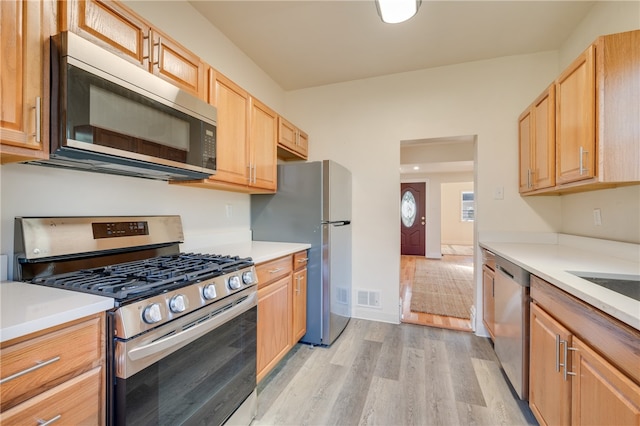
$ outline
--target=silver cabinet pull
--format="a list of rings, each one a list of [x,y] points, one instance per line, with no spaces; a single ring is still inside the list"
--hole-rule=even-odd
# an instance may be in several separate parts
[[[586,152],[582,146],[579,149],[579,157],[580,155],[579,162],[579,173],[581,177],[584,173],[587,173],[589,169],[584,167],[584,156],[589,154],[587,150]]]
[[[557,333],[556,335],[556,342],[555,346],[556,352],[556,359],[555,366],[556,372],[560,372],[560,341],[561,343],[560,337]]]
[[[271,274],[277,273],[278,272],[284,269],[282,268],[274,268],[276,269],[269,270],[267,271]]]
[[[303,263],[308,261],[308,258],[300,258],[302,259],[298,259],[299,264],[300,263]]]
[[[300,285],[302,278],[303,277],[299,275],[296,277],[297,285],[296,290],[296,294],[300,294]]]
[[[158,38],[158,42],[156,43],[151,42],[150,51],[151,58],[150,60],[152,68],[157,65],[160,70],[160,53],[162,42],[162,40],[160,36]],[[157,46],[158,49],[157,58],[153,56],[153,49]]]
[[[576,376],[575,372],[568,371],[568,351],[577,351],[577,349],[572,347],[568,347],[568,342],[564,341],[564,371],[563,378],[564,376],[564,381],[568,381],[568,376]]]
[[[528,189],[532,188],[531,169],[528,169],[527,172],[527,187]]]
[[[35,111],[35,134],[34,134],[36,143],[40,143],[41,141],[41,97],[36,97],[34,109]]]
[[[44,420],[40,419],[37,421],[39,426],[47,426],[61,419],[62,415],[60,414],[57,415],[49,420]]]
[[[48,360],[40,362],[40,361],[36,362],[36,365],[16,373],[12,375],[0,380],[0,384],[3,384],[17,378],[29,373],[37,370],[51,364],[60,360],[60,356],[55,357]]]
[[[149,33],[145,36],[142,38],[147,42],[147,46],[149,49],[148,53],[146,56],[142,56],[142,59],[145,60],[151,60],[151,54],[150,45],[149,41],[151,37],[151,34],[149,30]]]

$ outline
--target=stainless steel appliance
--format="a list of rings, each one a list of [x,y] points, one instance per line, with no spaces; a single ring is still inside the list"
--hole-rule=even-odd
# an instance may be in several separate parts
[[[107,314],[107,423],[119,425],[161,425],[194,424],[220,425],[226,422],[249,425],[256,413],[256,343],[257,279],[251,258],[179,252],[179,243],[184,240],[180,216],[95,217],[15,218],[16,273],[19,280],[41,285],[115,298],[115,309]]]
[[[51,38],[51,112],[50,159],[29,163],[106,173],[136,176],[161,180],[202,179],[216,172],[216,108],[135,65],[70,32],[63,32]]]
[[[318,345],[331,345],[347,325],[351,316],[351,172],[338,163],[328,160],[314,162],[284,164],[278,166],[278,190],[276,194],[253,195],[251,199],[251,224],[254,240],[309,243],[307,303],[307,331],[300,341]]]
[[[517,265],[497,255],[494,258],[496,267],[494,284],[495,306],[494,349],[509,380],[521,400],[528,400],[529,352],[529,333],[530,273]]]

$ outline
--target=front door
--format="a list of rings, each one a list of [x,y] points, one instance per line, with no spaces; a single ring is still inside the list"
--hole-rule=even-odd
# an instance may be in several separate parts
[[[423,256],[425,255],[425,198],[426,186],[424,182],[418,183],[402,183],[401,186],[401,254]]]

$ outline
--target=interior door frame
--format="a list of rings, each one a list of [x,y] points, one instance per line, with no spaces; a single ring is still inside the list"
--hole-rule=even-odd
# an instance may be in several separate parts
[[[428,235],[427,231],[430,218],[428,207],[429,205],[429,196],[430,192],[429,183],[429,178],[422,178],[418,179],[401,179],[400,184],[407,183],[425,183],[425,205],[423,206],[425,214],[425,221],[427,225],[424,226],[425,248],[425,257],[428,257],[429,249],[428,241],[427,237]]]

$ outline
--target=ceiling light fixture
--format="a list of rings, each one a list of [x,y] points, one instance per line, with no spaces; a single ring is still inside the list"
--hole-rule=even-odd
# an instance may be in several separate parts
[[[422,0],[375,0],[377,11],[383,22],[392,24],[404,22],[414,16],[417,12]]]

